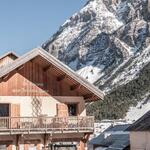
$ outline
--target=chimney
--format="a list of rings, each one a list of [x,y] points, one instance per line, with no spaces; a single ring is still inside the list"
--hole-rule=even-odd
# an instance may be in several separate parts
[[[0,68],[1,68],[11,63],[17,59],[18,57],[15,53],[11,52],[9,52],[5,54],[0,57]]]

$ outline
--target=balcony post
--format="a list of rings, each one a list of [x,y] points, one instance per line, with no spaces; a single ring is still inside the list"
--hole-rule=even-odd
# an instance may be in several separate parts
[[[20,150],[19,141],[20,136],[18,135],[16,135],[16,150]]]
[[[77,129],[79,133],[79,116],[77,116]]]
[[[6,150],[12,150],[12,145],[8,145]]]
[[[46,150],[47,142],[47,134],[45,134],[44,137],[44,145],[43,143],[44,147],[44,150]]]
[[[36,150],[40,150],[41,148],[41,144],[37,144],[36,146]]]
[[[24,144],[24,150],[28,150],[29,149],[29,145],[28,144]]]
[[[85,150],[85,144],[82,139],[79,143],[78,147],[77,145],[77,150]]]

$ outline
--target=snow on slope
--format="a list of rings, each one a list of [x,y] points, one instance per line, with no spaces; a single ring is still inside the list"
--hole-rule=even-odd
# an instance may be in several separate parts
[[[112,61],[114,60],[109,60],[105,57],[111,53],[118,53],[114,51],[110,52],[111,50],[106,48],[111,44],[111,43],[108,35],[111,34],[123,25],[123,23],[117,19],[115,15],[107,9],[103,2],[100,0],[95,0],[93,1],[89,1],[81,11],[75,14],[61,26],[58,32],[51,38],[46,42],[43,45],[44,48],[69,66],[74,70],[78,70],[83,68],[85,71],[84,67],[90,66],[97,67],[101,67],[104,63],[107,65],[106,61]],[[100,63],[98,62],[101,61]]]
[[[122,40],[115,37],[115,41],[122,51],[124,58],[126,55],[126,57],[123,62],[111,71],[111,74],[104,76],[106,77],[101,78],[97,81],[97,85],[102,85],[105,92],[111,92],[111,90],[115,87],[126,84],[134,79],[135,79],[139,76],[138,75],[145,65],[150,62],[150,47],[149,45],[150,41],[150,37],[149,33],[150,29],[148,24],[146,21],[142,20],[138,20],[131,22],[131,24],[126,24],[128,25],[122,28],[130,28],[130,30],[126,30],[122,32],[128,32],[124,35],[120,35],[124,37],[123,38]],[[120,31],[116,31],[119,32],[120,34]],[[135,31],[134,32],[134,33],[131,32]],[[134,41],[131,40],[134,39]],[[128,46],[127,44],[128,41]],[[109,80],[109,85],[108,83]],[[136,36],[136,40],[135,38]]]
[[[149,55],[150,48],[148,47],[150,42],[150,17],[149,19],[150,14],[148,8],[148,0],[138,1],[134,0],[129,1],[115,0],[88,0],[87,4],[80,11],[76,13],[65,22],[60,28],[57,33],[52,36],[49,40],[42,45],[42,47],[67,65],[74,70],[79,74],[93,84],[95,82],[97,86],[107,93],[111,93],[111,91],[121,85],[125,85],[129,82],[137,78],[139,74],[145,65],[150,62],[150,53]]]
[[[104,66],[99,67],[87,66],[77,71],[77,73],[86,79],[91,83],[95,83],[93,82],[97,81],[98,78],[103,75],[101,72],[104,68]]]
[[[140,52],[135,55],[133,61],[128,67],[124,69],[124,71],[119,74],[115,79],[112,84],[114,85],[115,84],[120,85],[125,84],[134,79],[138,77],[138,75],[143,67],[150,62],[150,46],[147,47],[147,48],[140,53]]]
[[[150,110],[150,96],[149,98],[150,94],[150,93],[147,93],[143,98],[143,99],[140,103],[139,101],[136,107],[130,107],[129,111],[127,113],[125,119],[130,121],[134,121],[140,118],[141,117]]]

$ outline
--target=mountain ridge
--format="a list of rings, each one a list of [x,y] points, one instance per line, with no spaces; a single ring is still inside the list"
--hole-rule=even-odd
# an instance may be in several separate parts
[[[52,37],[46,42],[42,46],[45,50],[49,52],[61,61],[63,62],[79,74],[90,82],[95,84],[97,86],[102,90],[107,93],[105,100],[107,102],[111,100],[117,106],[120,107],[120,100],[117,105],[113,95],[120,93],[120,97],[124,93],[126,93],[125,87],[130,85],[133,86],[132,84],[136,85],[134,81],[138,80],[140,78],[140,83],[142,80],[140,77],[142,71],[149,63],[150,59],[150,50],[149,46],[150,42],[150,0],[142,0],[144,1],[136,0],[89,0],[81,10],[68,19]],[[134,106],[143,98],[136,99],[132,97],[131,102],[124,94],[123,106],[125,104],[125,108],[122,108],[123,113],[118,113],[119,110],[115,112],[116,106],[109,112],[113,114],[111,115],[104,111],[102,107],[104,107],[105,102],[102,104],[100,101],[98,106],[102,108],[102,111],[98,109],[98,113],[94,115],[99,119],[103,119],[103,116],[111,119],[116,119],[124,117],[134,102]],[[92,115],[94,112],[95,104],[91,104],[87,110],[92,110]],[[123,89],[121,94],[118,89]],[[125,100],[126,100],[130,103],[126,104]],[[142,97],[143,93],[139,96]],[[136,94],[136,91],[132,92]],[[106,106],[110,108],[110,105]],[[100,116],[100,113],[104,115]],[[147,89],[145,92],[148,93]],[[132,100],[134,101],[132,104]]]

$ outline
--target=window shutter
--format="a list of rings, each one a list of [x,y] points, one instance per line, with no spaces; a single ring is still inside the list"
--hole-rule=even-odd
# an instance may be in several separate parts
[[[11,117],[20,117],[20,104],[11,104],[11,115],[10,113]],[[11,121],[11,128],[19,128],[19,124],[20,120],[19,118],[12,118]]]
[[[68,117],[68,106],[66,104],[60,103],[58,104],[57,105],[57,116],[60,117]]]

